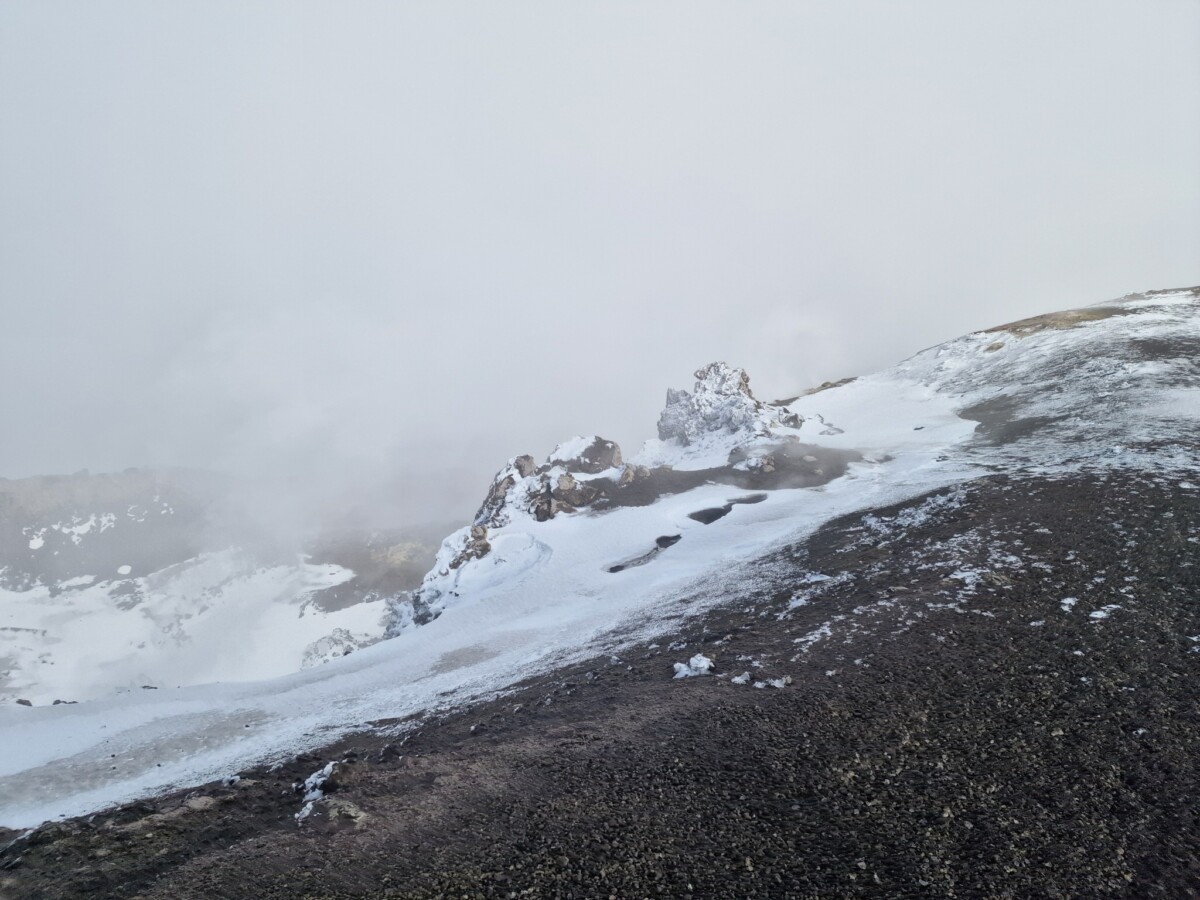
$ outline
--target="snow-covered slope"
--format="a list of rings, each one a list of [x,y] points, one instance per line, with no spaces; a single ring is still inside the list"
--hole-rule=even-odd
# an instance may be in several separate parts
[[[372,536],[319,548],[315,556],[253,545],[220,517],[229,488],[217,478],[197,472],[132,470],[116,475],[87,475],[0,481],[0,701],[39,705],[89,700],[124,691],[275,677],[346,654],[381,639],[390,620],[389,602],[411,585],[376,577],[367,585],[363,574],[403,574],[405,552],[420,551],[410,543],[377,543]]]
[[[1191,453],[1175,440],[1199,407],[1200,334],[1193,291],[1147,295],[1077,311],[1050,315],[967,336],[924,352],[890,370],[775,406],[754,399],[746,372],[717,362],[696,372],[695,392],[669,390],[656,439],[626,464],[617,445],[598,436],[578,437],[556,449],[540,467],[528,456],[513,458],[497,476],[473,525],[449,536],[416,598],[416,620],[423,621],[461,598],[475,599],[544,564],[559,549],[547,520],[582,509],[612,517],[618,507],[642,505],[686,491],[697,518],[723,518],[739,506],[767,499],[757,492],[803,487],[815,490],[854,467],[853,481],[900,468],[906,459],[939,444],[955,445],[955,460],[936,454],[931,463],[947,479],[959,464],[1047,471],[1069,465],[1189,464]],[[616,546],[606,556],[599,524],[589,528],[595,568],[642,565],[668,550],[677,557],[695,521],[659,520],[641,512],[614,519],[656,525],[661,534],[644,533],[642,551],[626,558]]]
[[[0,824],[22,825],[232,773],[250,762],[294,753],[371,722],[456,704],[499,690],[532,672],[603,650],[612,652],[765,577],[758,559],[846,512],[879,507],[987,474],[1130,468],[1200,474],[1200,290],[1135,295],[1117,302],[977,333],[934,347],[884,372],[803,396],[781,408],[753,399],[743,372],[720,364],[699,371],[693,393],[669,393],[659,437],[628,462],[610,441],[585,436],[558,447],[544,462],[517,456],[498,473],[472,526],[450,535],[410,606],[401,603],[392,638],[325,665],[271,681],[140,692],[73,706],[0,709],[5,748],[0,753]]]
[[[349,580],[355,573],[336,565],[311,565],[299,560],[291,564],[264,566],[243,550],[230,549],[204,554],[143,577],[96,581],[87,576],[20,592],[0,590],[0,651],[6,656],[6,692],[37,704],[93,698],[120,689],[154,688],[219,681],[240,681],[280,675],[321,661],[339,647],[353,649],[380,637],[386,608],[382,598],[328,613],[311,600],[317,592]],[[336,635],[339,628],[350,643],[327,640],[324,654],[319,643]]]

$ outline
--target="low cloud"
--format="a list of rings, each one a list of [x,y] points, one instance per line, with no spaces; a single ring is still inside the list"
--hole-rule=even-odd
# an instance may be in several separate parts
[[[560,4],[522,11],[489,5],[183,4],[99,8],[80,2],[65,16],[37,3],[0,9],[0,299],[5,347],[0,359],[0,476],[177,464],[231,471],[257,486],[251,500],[280,521],[438,522],[469,517],[493,473],[511,454],[546,454],[561,438],[598,431],[631,451],[652,434],[666,387],[689,387],[693,369],[718,358],[749,369],[755,391],[768,398],[883,366],[964,331],[1142,289],[1196,282],[1200,228],[1200,63],[1190,42],[1200,23],[1195,5],[1108,3],[993,6],[856,4],[625,8]]]

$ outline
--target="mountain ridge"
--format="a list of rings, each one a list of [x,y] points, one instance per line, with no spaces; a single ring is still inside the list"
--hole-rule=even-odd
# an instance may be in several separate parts
[[[1176,896],[1200,885],[1190,854],[1200,837],[1177,800],[1200,783],[1186,689],[1200,661],[1194,591],[1200,538],[1200,356],[1200,291],[1188,289],[1116,300],[1124,314],[967,334],[876,374],[789,403],[797,444],[857,455],[840,474],[806,487],[749,489],[708,479],[641,505],[566,505],[539,520],[533,500],[607,473],[618,492],[621,467],[636,463],[682,475],[719,469],[749,479],[774,474],[736,469],[780,437],[752,434],[688,443],[653,442],[634,458],[598,471],[594,440],[516,468],[488,518],[487,551],[448,568],[460,546],[448,539],[424,585],[442,589],[439,614],[340,661],[262,685],[214,686],[57,708],[0,709],[0,722],[21,744],[0,775],[0,822],[28,826],[55,814],[102,810],[97,831],[78,823],[45,827],[0,853],[0,863],[20,857],[13,885],[92,884],[100,897],[134,884],[147,896],[198,896],[249,879],[261,896],[361,896],[390,879],[400,897],[535,890],[584,894],[605,879],[619,896],[658,885],[673,895],[782,896],[791,882],[799,895],[1055,893]],[[156,833],[145,851],[66,870],[133,827]],[[205,827],[230,839],[229,853],[194,846]],[[68,747],[48,744],[64,725],[73,729]],[[147,808],[109,805],[150,797]],[[410,831],[429,840],[408,850]]]

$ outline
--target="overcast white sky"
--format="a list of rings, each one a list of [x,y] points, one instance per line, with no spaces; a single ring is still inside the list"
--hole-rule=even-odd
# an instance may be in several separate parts
[[[760,395],[780,395],[828,379],[872,370],[971,329],[1145,289],[1200,283],[1200,2],[693,2],[128,2],[5,0],[0,14],[0,476],[177,464],[301,476],[314,496],[351,504],[367,493],[413,519],[469,515],[504,458],[519,452],[547,453],[560,438],[597,431],[632,449],[652,434],[667,386],[690,386],[692,369],[716,358],[746,367]]]

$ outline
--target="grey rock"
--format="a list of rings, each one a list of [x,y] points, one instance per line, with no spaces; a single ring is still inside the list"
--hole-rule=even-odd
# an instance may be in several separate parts
[[[590,445],[582,452],[570,458],[560,458],[552,453],[549,462],[549,466],[561,466],[569,472],[590,474],[594,474],[622,465],[622,456],[620,448],[617,443],[595,435]]]

